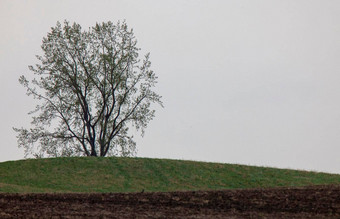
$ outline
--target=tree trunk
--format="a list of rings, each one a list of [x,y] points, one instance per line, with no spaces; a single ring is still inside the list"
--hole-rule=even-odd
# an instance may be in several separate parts
[[[90,142],[91,146],[91,152],[90,156],[92,156],[97,157],[97,153],[95,149],[96,149],[95,140],[94,138],[91,138]]]

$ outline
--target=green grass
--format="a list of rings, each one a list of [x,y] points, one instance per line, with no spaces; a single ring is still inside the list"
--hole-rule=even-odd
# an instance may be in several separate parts
[[[161,159],[137,158],[121,158],[113,157],[107,158],[79,157],[72,158],[34,159],[16,161],[12,161],[0,163],[0,192],[17,192],[21,193],[42,192],[137,192],[143,189],[146,191],[165,191],[198,190],[227,189],[269,187],[318,185],[323,184],[340,184],[340,175],[283,169],[269,168],[240,165]]]

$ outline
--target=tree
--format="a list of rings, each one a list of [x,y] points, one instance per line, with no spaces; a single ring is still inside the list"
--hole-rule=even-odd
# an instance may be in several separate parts
[[[29,114],[39,114],[32,117],[31,129],[19,128],[13,128],[17,132],[18,146],[25,148],[25,156],[32,155],[39,157],[74,156],[94,156],[119,155],[126,156],[133,155],[136,150],[136,144],[129,132],[129,128],[133,127],[143,135],[148,123],[154,118],[155,110],[150,109],[154,102],[162,106],[161,97],[153,89],[157,81],[156,75],[150,68],[149,53],[142,61],[138,58],[140,49],[135,46],[137,42],[133,34],[133,30],[128,28],[125,22],[114,24],[110,22],[98,24],[86,31],[82,30],[79,24],[65,21],[63,26],[58,22],[43,39],[41,48],[43,52],[43,56],[36,56],[40,63],[28,68],[34,73],[31,82],[22,75],[18,81],[27,89],[27,94],[42,102]]]

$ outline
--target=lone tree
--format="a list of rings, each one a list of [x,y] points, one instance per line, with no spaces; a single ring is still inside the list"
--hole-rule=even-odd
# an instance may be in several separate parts
[[[27,89],[27,95],[31,95],[42,102],[29,114],[39,114],[32,117],[32,128],[28,129],[20,128],[13,128],[17,133],[18,144],[25,149],[25,156],[30,154],[39,157],[76,156],[110,156],[115,155],[128,156],[135,154],[136,146],[132,136],[128,134],[129,128],[133,127],[143,135],[148,123],[153,119],[156,111],[151,109],[151,104],[156,103],[162,106],[161,97],[152,90],[157,82],[156,74],[150,69],[149,53],[142,61],[138,58],[140,49],[136,47],[136,41],[132,29],[128,29],[125,22],[114,24],[110,22],[98,24],[86,31],[82,30],[80,25],[76,23],[71,24],[66,20],[62,26],[59,21],[43,39],[42,44],[43,56],[36,56],[40,63],[28,68],[36,75],[31,82],[22,75],[18,81]]]

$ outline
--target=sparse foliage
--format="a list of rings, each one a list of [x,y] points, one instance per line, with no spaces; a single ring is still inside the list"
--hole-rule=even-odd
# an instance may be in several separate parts
[[[34,73],[34,79],[30,81],[23,76],[18,80],[27,90],[27,94],[41,101],[33,112],[32,128],[28,129],[22,128],[13,128],[17,133],[19,147],[24,147],[26,156],[31,154],[37,157],[78,156],[96,156],[119,155],[126,156],[133,155],[136,150],[136,145],[131,134],[129,134],[129,128],[134,127],[143,135],[148,123],[154,118],[155,110],[151,109],[152,102],[162,105],[161,96],[152,90],[157,82],[156,74],[150,69],[149,53],[142,61],[138,58],[140,49],[135,46],[137,42],[132,30],[128,28],[125,22],[114,24],[110,22],[98,24],[86,31],[82,30],[80,25],[75,23],[71,25],[66,20],[63,25],[58,22],[43,40],[42,45],[43,55],[36,57],[41,63],[28,68]]]

